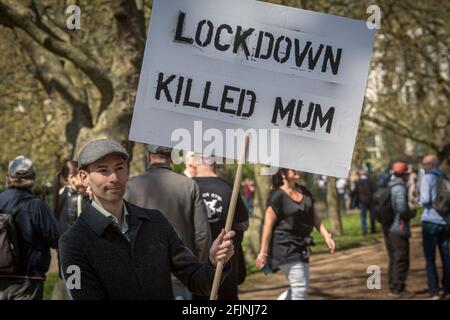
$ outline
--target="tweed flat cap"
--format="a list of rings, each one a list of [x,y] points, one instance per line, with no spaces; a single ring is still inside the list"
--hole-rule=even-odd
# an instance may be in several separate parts
[[[92,141],[82,148],[79,154],[78,161],[78,165],[79,169],[84,169],[89,165],[106,156],[110,154],[116,154],[122,156],[126,161],[129,157],[129,155],[125,148],[115,141],[108,139],[101,139]]]

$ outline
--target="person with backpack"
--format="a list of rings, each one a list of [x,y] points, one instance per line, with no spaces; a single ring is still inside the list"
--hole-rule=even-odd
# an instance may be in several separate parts
[[[426,261],[426,266],[429,294],[431,299],[436,300],[441,298],[450,296],[450,261],[449,252],[450,218],[449,212],[450,202],[450,178],[439,169],[439,161],[435,155],[426,155],[422,161],[422,166],[425,172],[420,183],[420,193],[419,202],[424,208],[421,219],[422,227],[422,232],[423,248]],[[444,291],[441,297],[439,294],[439,282],[435,259],[436,247],[438,247],[441,256],[443,271],[442,287]]]
[[[43,294],[45,275],[49,268],[51,259],[50,248],[57,248],[59,235],[58,223],[45,202],[34,196],[31,190],[35,182],[35,173],[31,160],[20,155],[9,163],[7,178],[7,189],[0,194],[0,300],[43,300]]]
[[[374,196],[374,208],[377,213],[377,220],[381,221],[387,251],[389,259],[388,277],[389,289],[389,296],[396,298],[412,298],[414,293],[407,291],[405,284],[409,268],[409,237],[411,236],[410,227],[410,221],[415,215],[415,211],[411,210],[408,205],[408,193],[406,183],[408,176],[408,169],[406,164],[402,162],[395,162],[392,167],[393,176],[386,186],[380,186]]]

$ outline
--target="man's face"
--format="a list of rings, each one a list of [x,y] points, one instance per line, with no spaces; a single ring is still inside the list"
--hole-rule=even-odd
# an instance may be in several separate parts
[[[430,160],[425,158],[422,162],[422,166],[425,171],[426,172],[427,172],[431,171],[434,167],[434,163]]]
[[[116,202],[122,200],[124,194],[126,189],[126,183],[128,179],[128,170],[126,162],[121,156],[112,154],[113,155],[108,155],[89,165],[86,171],[80,171],[80,176],[83,182],[83,185],[87,187],[90,186],[95,201],[96,200],[111,202]]]

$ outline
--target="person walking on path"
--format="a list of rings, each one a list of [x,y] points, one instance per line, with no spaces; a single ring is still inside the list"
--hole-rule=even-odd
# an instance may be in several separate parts
[[[311,232],[315,226],[323,237],[331,254],[335,252],[335,244],[330,233],[326,229],[321,220],[314,210],[314,198],[307,188],[296,184],[300,177],[297,171],[289,169],[279,169],[278,173],[274,175],[272,180],[273,186],[267,202],[260,252],[256,260],[256,266],[260,269],[265,268],[266,272],[282,270],[289,282],[289,288],[278,297],[279,300],[302,300],[306,298],[309,282],[309,257],[311,253],[310,247],[313,243]]]

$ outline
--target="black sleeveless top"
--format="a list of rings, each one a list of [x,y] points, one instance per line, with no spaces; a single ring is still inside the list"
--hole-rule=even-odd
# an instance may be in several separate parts
[[[297,186],[297,190],[303,194],[303,199],[299,202],[294,201],[283,189],[279,188],[272,190],[267,201],[267,207],[271,206],[277,216],[277,220],[275,223],[272,234],[269,256],[272,270],[277,270],[280,265],[293,262],[309,262],[308,248],[307,244],[314,226],[314,200],[311,193],[304,186]]]

